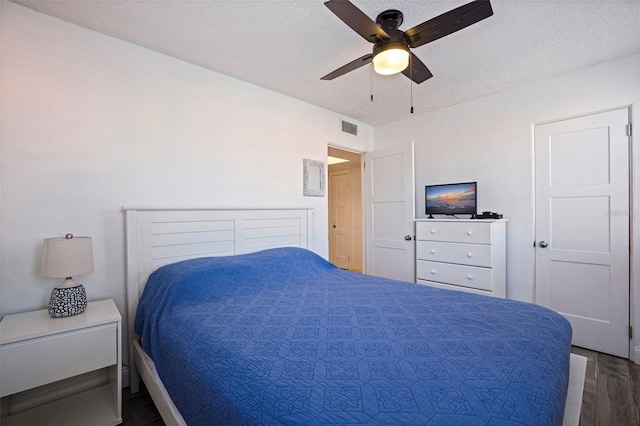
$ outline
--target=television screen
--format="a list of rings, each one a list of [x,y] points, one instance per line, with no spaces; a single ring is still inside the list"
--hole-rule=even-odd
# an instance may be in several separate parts
[[[446,214],[451,215],[464,214],[468,214],[472,215],[477,213],[477,182],[470,182],[466,183],[462,183],[438,185],[429,185],[425,187],[425,198],[426,214],[430,215],[435,214]]]

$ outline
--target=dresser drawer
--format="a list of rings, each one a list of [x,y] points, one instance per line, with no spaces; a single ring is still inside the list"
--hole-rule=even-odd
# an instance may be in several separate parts
[[[428,261],[418,260],[416,267],[416,275],[418,279],[456,285],[483,290],[491,291],[492,275],[492,269]]]
[[[492,267],[492,250],[490,245],[453,243],[449,243],[432,241],[417,241],[416,248],[416,255],[418,260],[426,260],[476,266],[487,267]]]
[[[422,240],[455,242],[481,244],[492,244],[492,223],[484,222],[430,222],[416,222],[416,240]]]
[[[112,365],[118,362],[117,349],[117,323],[112,323],[50,335],[45,337],[30,339],[15,343],[3,345],[0,356],[0,380],[2,384],[2,396],[9,395],[39,386]]]
[[[466,287],[456,285],[446,284],[441,283],[432,281],[427,281],[418,279],[416,284],[424,285],[432,287],[453,290],[460,291],[470,293],[479,294],[491,297],[493,293],[489,291]]]

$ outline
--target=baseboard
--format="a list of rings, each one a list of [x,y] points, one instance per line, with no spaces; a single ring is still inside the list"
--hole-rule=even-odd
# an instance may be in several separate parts
[[[7,410],[8,415],[12,415],[24,411],[73,395],[101,386],[109,382],[109,375],[107,369],[101,369],[77,376],[32,389],[12,395],[3,398],[3,408]],[[122,366],[122,388],[129,386],[129,370],[128,366]]]
[[[101,386],[109,382],[109,377],[106,369],[94,371],[49,384],[8,396],[9,402],[9,415],[13,415],[45,404]]]
[[[129,382],[129,367],[125,365],[122,365],[122,379],[121,384],[122,382],[122,388],[124,388],[129,387],[130,383]]]
[[[632,351],[631,352],[631,358],[630,360],[636,364],[640,364],[640,346],[634,346]]]

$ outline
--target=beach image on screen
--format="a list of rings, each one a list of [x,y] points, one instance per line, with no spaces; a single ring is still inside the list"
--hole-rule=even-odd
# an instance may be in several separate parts
[[[464,183],[462,184],[457,184],[430,186],[426,187],[426,212],[429,214],[453,214],[476,213],[476,183]]]

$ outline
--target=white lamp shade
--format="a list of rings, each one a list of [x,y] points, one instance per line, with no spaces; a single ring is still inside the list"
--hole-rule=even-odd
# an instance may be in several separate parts
[[[47,278],[63,278],[88,274],[94,272],[92,245],[91,237],[77,237],[67,238],[63,237],[61,238],[49,238],[44,240],[44,246],[41,267],[41,276]]]

